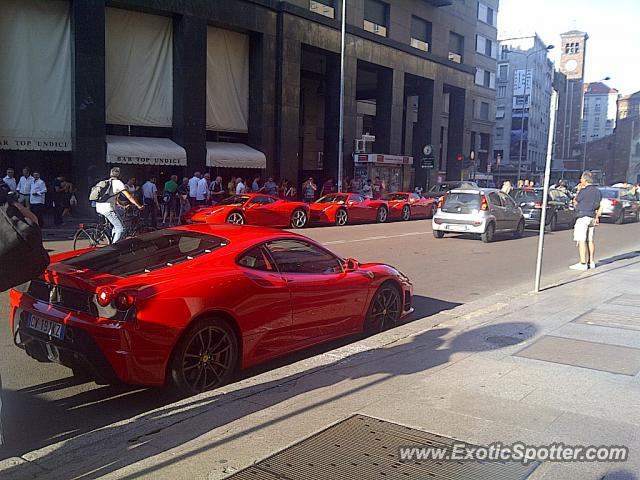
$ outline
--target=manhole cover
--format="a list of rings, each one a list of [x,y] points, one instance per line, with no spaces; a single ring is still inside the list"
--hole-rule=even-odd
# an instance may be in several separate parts
[[[515,480],[528,478],[539,464],[523,465],[517,462],[485,461],[420,460],[409,462],[399,460],[399,447],[436,447],[451,451],[454,444],[463,443],[456,440],[362,415],[355,415],[268,458],[229,477],[234,480],[333,480],[368,479],[405,480],[409,479],[468,480]]]
[[[512,346],[521,343],[526,339],[507,336],[492,336],[486,338],[485,341],[495,346],[502,347]]]

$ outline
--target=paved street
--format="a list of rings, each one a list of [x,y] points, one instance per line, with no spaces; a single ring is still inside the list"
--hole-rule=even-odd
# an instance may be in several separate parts
[[[339,254],[353,257],[361,261],[380,261],[395,265],[412,278],[415,287],[417,319],[514,287],[531,285],[537,244],[536,232],[528,231],[526,237],[518,240],[506,239],[487,245],[473,238],[453,237],[437,240],[431,235],[430,220],[414,222],[305,229],[302,233],[322,242]],[[6,433],[10,443],[2,452],[2,458],[18,455],[145,412],[169,403],[170,399],[158,391],[120,386],[116,387],[98,386],[92,383],[77,385],[72,382],[68,370],[53,364],[38,364],[13,345],[7,322],[1,333],[1,371],[5,394],[3,405]],[[630,224],[621,226],[606,224],[597,229],[598,258],[605,259],[637,249],[640,225]],[[576,250],[568,230],[547,235],[544,270],[546,278],[565,271],[567,266],[575,261]],[[70,241],[49,241],[49,248],[58,251],[70,248]],[[0,313],[6,321],[8,315],[7,295],[3,294],[0,303]],[[299,359],[293,355],[283,363]],[[274,367],[268,364],[263,370]]]

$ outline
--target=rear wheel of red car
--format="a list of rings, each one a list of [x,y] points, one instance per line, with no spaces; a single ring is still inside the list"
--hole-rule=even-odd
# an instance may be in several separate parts
[[[169,375],[172,388],[178,393],[184,395],[192,395],[219,387],[227,383],[235,372],[238,362],[239,343],[235,331],[227,321],[223,319],[215,318],[199,320],[189,327],[176,346],[171,360]]]
[[[388,211],[386,207],[383,206],[378,209],[377,214],[377,221],[380,223],[384,223],[387,219],[388,215]]]
[[[237,212],[231,212],[228,216],[226,220],[227,223],[231,224],[242,225],[245,223],[245,219],[242,213],[235,211]]]
[[[404,205],[402,209],[402,220],[405,221],[409,221],[411,218],[411,211],[409,205]]]
[[[293,211],[290,222],[291,228],[302,228],[306,226],[308,219],[307,213],[303,209],[299,208]]]
[[[385,283],[375,293],[370,304],[365,321],[365,331],[368,333],[378,333],[396,326],[400,318],[402,311],[402,299],[399,289],[394,285],[390,283]]]
[[[335,218],[335,224],[339,226],[343,226],[347,224],[348,222],[348,213],[346,209],[342,208],[341,208],[337,210]]]

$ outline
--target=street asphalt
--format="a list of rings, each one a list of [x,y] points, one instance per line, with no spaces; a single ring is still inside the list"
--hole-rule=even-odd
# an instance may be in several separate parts
[[[437,239],[432,236],[430,220],[397,223],[315,228],[304,229],[299,232],[321,242],[339,255],[354,258],[361,262],[377,261],[392,264],[409,276],[414,284],[416,318],[423,318],[516,287],[532,287],[537,245],[537,231],[529,230],[523,239],[499,238],[495,243],[485,244],[475,237],[453,236]],[[0,459],[16,456],[149,411],[170,403],[172,399],[159,390],[119,386],[98,386],[93,383],[75,384],[67,369],[53,364],[39,364],[14,346],[8,320],[8,296],[0,293],[0,314],[6,321],[0,330],[1,372],[3,387],[3,424],[8,444],[0,449]],[[616,225],[605,224],[598,227],[596,234],[597,258],[604,259],[638,250],[639,224]],[[577,250],[571,238],[571,230],[550,233],[546,236],[543,281],[567,269],[576,260]],[[53,251],[62,251],[72,248],[69,240],[47,241],[47,247]],[[277,364],[300,359],[293,356]],[[268,364],[261,371],[271,368]]]

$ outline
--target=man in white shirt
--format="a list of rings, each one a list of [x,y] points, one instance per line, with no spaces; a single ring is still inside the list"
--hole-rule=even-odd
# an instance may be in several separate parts
[[[33,181],[30,187],[30,196],[29,200],[31,209],[38,219],[38,222],[41,228],[44,226],[43,216],[45,207],[45,197],[47,190],[46,184],[40,177],[39,172],[33,171]]]
[[[18,195],[18,199],[24,206],[29,207],[30,195],[31,186],[34,180],[34,176],[31,176],[29,167],[23,167],[23,174],[18,183],[17,187]]]
[[[246,190],[246,187],[241,177],[238,177],[236,181],[236,194],[244,194]]]
[[[139,209],[144,208],[135,198],[133,194],[129,192],[124,183],[119,179],[120,171],[120,167],[113,167],[110,172],[108,198],[101,202],[96,202],[96,212],[106,217],[113,227],[112,238],[112,243],[118,242],[121,238],[124,232],[124,226],[120,217],[115,209],[116,200],[119,194],[123,195],[133,204]]]
[[[193,208],[196,204],[196,200],[197,194],[198,184],[201,178],[201,174],[199,171],[195,171],[193,177],[188,181],[189,191],[189,202]]]
[[[11,192],[16,193],[17,191],[17,183],[14,174],[14,169],[12,168],[8,168],[6,172],[7,175],[3,178],[3,182],[7,185]]]
[[[142,185],[143,203],[145,207],[144,216],[145,220],[150,227],[157,228],[157,212],[159,209],[156,181],[156,177],[151,177]]]
[[[209,188],[209,184],[210,176],[207,172],[198,182],[196,193],[196,205],[205,205],[208,198]]]

